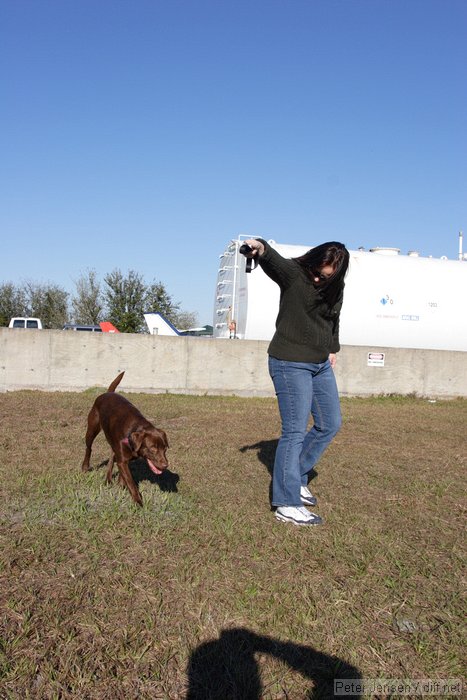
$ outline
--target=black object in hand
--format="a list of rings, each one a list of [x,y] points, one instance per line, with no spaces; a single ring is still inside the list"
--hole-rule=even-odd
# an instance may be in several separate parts
[[[239,252],[244,255],[253,252],[253,248],[247,244],[242,244],[239,249]]]
[[[247,255],[255,252],[253,248],[245,243],[240,246],[239,251],[242,255]],[[248,257],[246,261],[246,272],[249,273],[253,270],[253,258]],[[255,268],[257,264],[257,259],[255,259]]]

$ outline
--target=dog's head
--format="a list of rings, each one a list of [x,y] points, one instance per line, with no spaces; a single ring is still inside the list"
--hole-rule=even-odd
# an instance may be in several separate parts
[[[168,461],[166,456],[166,452],[169,446],[166,432],[157,428],[153,427],[134,431],[131,434],[131,445],[134,451],[138,456],[146,460],[150,468],[156,475],[160,475],[168,466]]]

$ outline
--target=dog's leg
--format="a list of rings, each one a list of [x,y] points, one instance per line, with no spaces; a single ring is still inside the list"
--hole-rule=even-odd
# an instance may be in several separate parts
[[[86,449],[84,458],[81,467],[82,471],[88,471],[90,468],[90,459],[93,441],[101,430],[99,415],[97,409],[93,406],[88,416],[88,426],[85,439]]]
[[[109,461],[108,466],[106,478],[107,483],[110,484],[112,483],[112,473],[114,465],[115,459],[115,455],[113,451],[114,450],[112,450]]]
[[[137,505],[142,506],[143,504],[142,498],[140,493],[134,481],[129,468],[129,464],[127,460],[122,460],[117,462],[120,473],[120,475],[123,479],[133,499]]]

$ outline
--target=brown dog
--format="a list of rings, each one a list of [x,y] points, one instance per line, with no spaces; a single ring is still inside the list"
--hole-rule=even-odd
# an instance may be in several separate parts
[[[159,476],[168,466],[166,452],[168,445],[166,433],[162,430],[158,429],[143,416],[139,410],[124,397],[114,392],[124,375],[123,371],[111,384],[107,392],[97,397],[88,415],[88,426],[85,439],[86,450],[82,466],[82,471],[88,471],[90,467],[90,458],[93,441],[102,428],[112,451],[107,472],[107,482],[111,484],[113,465],[116,460],[119,471],[119,482],[129,490],[133,499],[138,505],[142,506],[142,497],[135,483],[129,468],[129,460],[137,458],[144,458],[152,472]]]

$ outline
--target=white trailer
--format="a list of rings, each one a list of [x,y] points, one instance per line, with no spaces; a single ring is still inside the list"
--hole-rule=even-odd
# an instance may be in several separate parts
[[[375,248],[368,250],[351,250],[340,322],[340,344],[363,346],[411,348],[467,351],[467,263],[461,254],[458,260],[439,259],[424,257],[413,251],[403,256],[397,248]],[[279,300],[279,287],[265,275],[260,266],[246,274],[244,256],[238,252],[245,236],[232,241],[221,256],[217,279],[214,313],[214,337],[270,340],[274,332]],[[283,257],[299,257],[313,246],[285,245],[268,241]]]

